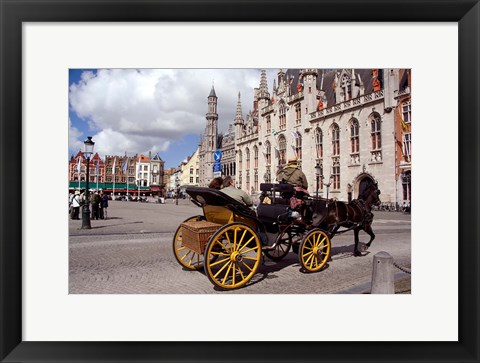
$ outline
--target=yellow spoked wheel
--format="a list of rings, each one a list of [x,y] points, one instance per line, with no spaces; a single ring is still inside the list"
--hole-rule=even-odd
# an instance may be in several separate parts
[[[265,250],[264,252],[266,256],[270,259],[274,261],[278,261],[284,258],[288,253],[291,247],[292,243],[292,234],[289,226],[281,231],[278,235],[275,242],[276,246],[274,250]]]
[[[299,252],[299,260],[302,267],[309,272],[315,272],[321,270],[326,264],[331,252],[331,246],[330,239],[325,231],[319,229],[315,229],[306,234],[300,245]]]
[[[186,247],[182,247],[182,226],[180,225],[177,229],[174,235],[173,242],[173,249],[174,255],[177,261],[185,268],[191,270],[197,270],[203,268],[204,264],[204,255],[200,255]],[[206,219],[202,216],[194,216],[185,220],[184,222],[196,220],[201,220]]]
[[[259,236],[252,228],[245,224],[241,223],[233,223],[224,226],[217,231],[210,239],[207,245],[205,253],[206,258],[205,271],[210,281],[215,285],[223,289],[235,289],[244,286],[255,274],[260,262],[262,250]],[[214,261],[214,257],[219,258]]]

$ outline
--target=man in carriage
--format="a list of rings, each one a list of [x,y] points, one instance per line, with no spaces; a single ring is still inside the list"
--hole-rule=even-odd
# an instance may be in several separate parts
[[[294,194],[284,196],[289,199],[290,208],[292,211],[292,218],[296,219],[300,221],[304,219],[302,217],[304,214],[304,198],[309,195],[308,190],[308,180],[298,164],[298,158],[293,158],[288,160],[287,164],[277,172],[276,178],[279,183],[287,183],[294,186]]]

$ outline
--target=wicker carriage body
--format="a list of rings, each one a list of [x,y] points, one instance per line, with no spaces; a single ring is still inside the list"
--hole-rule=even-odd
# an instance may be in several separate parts
[[[210,222],[202,220],[200,221],[191,221],[185,222],[181,224],[182,228],[182,246],[186,247],[195,252],[199,254],[203,254],[206,246],[210,238],[222,225],[220,224]]]

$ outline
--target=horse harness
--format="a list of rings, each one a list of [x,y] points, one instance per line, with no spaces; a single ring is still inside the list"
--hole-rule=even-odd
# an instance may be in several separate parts
[[[347,214],[347,218],[345,222],[348,223],[352,223],[352,226],[344,230],[335,232],[335,234],[341,234],[348,231],[352,230],[360,226],[367,224],[371,224],[373,221],[373,214],[372,212],[367,210],[366,206],[364,201],[360,199],[356,199],[351,202],[347,204],[346,202],[345,204],[348,209],[348,204],[352,204],[356,206],[360,211],[362,215],[362,217],[361,221],[356,223],[357,222],[350,221],[348,218],[348,211]],[[338,202],[334,202],[335,206]],[[335,226],[334,230],[336,228],[336,224]]]

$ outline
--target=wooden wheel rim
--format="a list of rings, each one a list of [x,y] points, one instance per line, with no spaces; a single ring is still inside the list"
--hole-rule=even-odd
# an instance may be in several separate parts
[[[255,231],[245,224],[239,223],[235,223],[224,226],[220,229],[209,239],[205,253],[208,258],[205,264],[205,272],[212,283],[223,289],[234,289],[242,287],[255,275],[261,260],[261,243],[259,237]],[[216,261],[212,261],[214,257],[218,257]]]
[[[326,232],[319,230],[313,230],[305,236],[301,244],[299,252],[299,257],[302,267],[309,271],[314,272],[321,270],[327,262],[331,252],[331,245],[330,240]]]
[[[201,269],[204,265],[204,256],[197,253],[187,248],[182,246],[182,228],[183,227],[179,226],[176,231],[174,235],[173,242],[173,249],[174,255],[179,264],[185,268],[191,270],[196,270]],[[202,216],[195,216],[187,219],[182,223],[189,221],[196,220],[200,220],[205,218]]]

